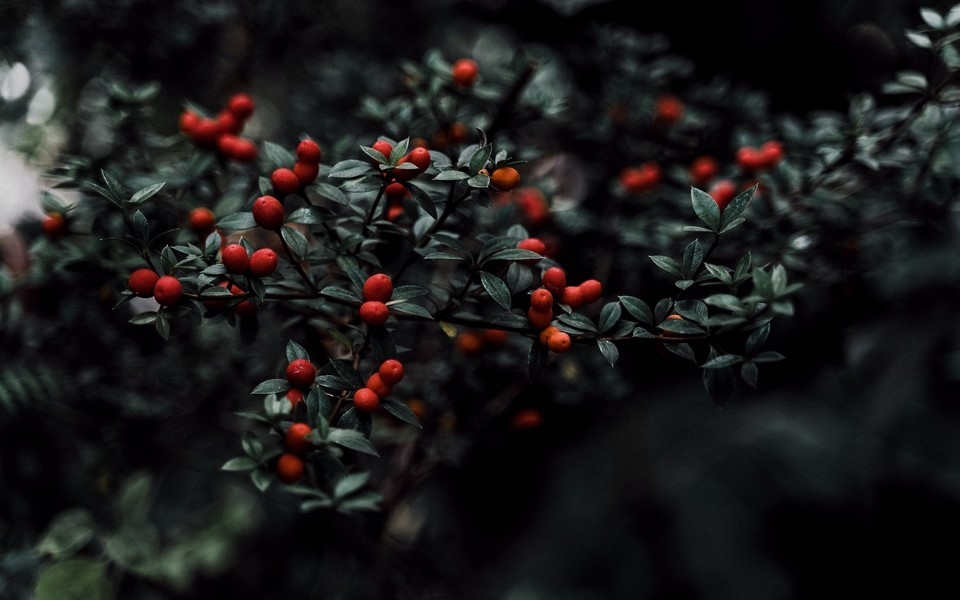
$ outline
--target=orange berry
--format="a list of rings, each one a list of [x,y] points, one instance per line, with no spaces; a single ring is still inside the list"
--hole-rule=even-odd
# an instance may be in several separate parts
[[[366,413],[372,413],[376,411],[380,404],[380,397],[372,390],[366,387],[357,389],[353,396],[354,405],[358,411]]]
[[[482,335],[485,345],[494,346],[501,346],[505,345],[508,339],[508,331],[497,329],[488,329],[490,328],[482,330]]]
[[[566,286],[561,294],[560,303],[565,304],[574,309],[578,308],[585,303],[584,299],[583,290],[578,286]]]
[[[285,376],[292,386],[301,390],[308,390],[314,382],[316,375],[316,368],[310,360],[303,358],[297,358],[290,362],[285,369]]]
[[[547,341],[547,346],[549,350],[558,353],[563,353],[568,351],[572,345],[572,341],[568,333],[559,330],[550,335]]]
[[[297,454],[302,454],[313,447],[313,443],[306,438],[312,431],[311,427],[305,423],[298,422],[291,425],[288,429],[283,440],[288,451]]]
[[[509,191],[514,189],[520,184],[520,173],[513,167],[507,166],[496,169],[490,176],[491,185],[499,191]]]
[[[451,76],[453,81],[459,85],[465,87],[469,87],[474,84],[479,74],[479,67],[475,60],[466,57],[456,60],[451,66]]]
[[[455,341],[456,348],[465,355],[472,356],[479,354],[484,349],[484,339],[480,334],[474,331],[464,331],[457,334]]]
[[[538,339],[541,344],[548,347],[549,340],[551,336],[560,331],[556,326],[550,325],[541,330],[538,336]]]
[[[653,189],[660,183],[662,176],[662,170],[659,164],[655,161],[648,161],[637,167],[628,167],[623,169],[618,176],[619,183],[626,193],[635,195],[644,193]]]
[[[301,479],[305,472],[305,464],[302,458],[293,453],[284,453],[279,458],[276,465],[276,471],[279,479],[284,483],[291,484],[296,482]]]
[[[385,324],[389,317],[389,309],[382,301],[366,301],[360,306],[359,313],[361,320],[366,324],[372,326],[380,326]]]
[[[160,277],[157,273],[148,268],[141,268],[132,272],[128,279],[128,288],[135,295],[142,298],[148,298],[153,296],[155,286]]]
[[[545,195],[539,188],[532,186],[522,186],[512,191],[512,198],[527,222],[531,226],[537,226],[546,222],[550,215],[550,209],[549,204]]]

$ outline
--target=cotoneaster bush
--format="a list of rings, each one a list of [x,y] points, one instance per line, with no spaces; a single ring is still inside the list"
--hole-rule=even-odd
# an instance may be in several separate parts
[[[909,38],[940,61],[937,71],[900,73],[879,98],[867,92],[853,97],[848,114],[770,115],[761,96],[720,81],[698,81],[693,66],[650,39],[610,25],[593,30],[596,70],[597,89],[558,86],[581,53],[522,48],[505,64],[429,50],[418,60],[397,61],[397,87],[384,96],[364,96],[342,129],[330,133],[305,120],[278,130],[300,129],[296,138],[260,136],[246,127],[260,117],[259,88],[233,90],[208,105],[191,97],[168,98],[179,110],[150,113],[165,93],[163,86],[115,84],[129,144],[118,144],[105,156],[64,155],[54,171],[58,185],[44,192],[34,261],[49,282],[72,276],[96,282],[123,334],[153,347],[193,348],[190,373],[224,346],[241,353],[236,382],[203,413],[212,424],[234,418],[218,466],[264,493],[279,489],[295,497],[301,513],[340,513],[382,528],[417,474],[459,463],[466,448],[502,434],[533,435],[552,426],[550,415],[561,405],[589,414],[607,410],[658,377],[694,377],[717,405],[748,398],[785,357],[775,342],[799,318],[813,320],[824,303],[863,301],[850,276],[872,272],[900,250],[931,233],[955,237],[953,197],[939,192],[956,188],[954,78],[960,63],[949,49],[958,12],[952,11]],[[105,559],[124,572],[169,583],[161,576],[128,560],[114,542]],[[7,305],[34,289],[28,277],[3,296]],[[54,553],[52,560],[69,560],[83,545]],[[58,190],[76,193],[81,201],[68,207]]]

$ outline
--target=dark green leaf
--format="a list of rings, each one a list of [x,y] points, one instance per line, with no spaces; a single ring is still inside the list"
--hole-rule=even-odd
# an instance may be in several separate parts
[[[253,395],[262,395],[276,393],[286,393],[290,388],[289,380],[276,378],[278,379],[270,379],[263,381],[256,386],[251,393]]]
[[[756,388],[758,381],[758,370],[755,364],[751,361],[747,361],[740,367],[740,374],[744,381],[751,387]]]
[[[615,365],[619,357],[619,351],[615,344],[608,340],[598,340],[597,342],[600,352],[611,366]]]
[[[701,245],[698,240],[693,240],[685,249],[683,255],[683,270],[686,278],[688,278],[694,274],[699,267],[703,260],[704,253]]]
[[[549,356],[547,349],[535,338],[528,353],[527,368],[529,381],[534,381],[541,375],[547,364]]]
[[[390,300],[405,300],[427,296],[431,293],[428,289],[422,286],[413,284],[408,284],[395,287]]]
[[[728,230],[733,227],[732,223],[737,220],[747,207],[754,196],[759,184],[754,185],[737,195],[724,209],[720,226],[720,230]]]
[[[598,321],[598,332],[605,332],[612,328],[618,321],[623,313],[619,302],[610,302],[603,306],[600,313]]]
[[[695,187],[691,187],[691,199],[694,212],[707,228],[714,232],[718,232],[721,227],[721,216],[720,209],[715,199],[708,193]]]
[[[534,261],[541,260],[543,256],[535,252],[525,249],[513,248],[499,251],[493,254],[486,259],[486,261],[493,261],[497,260],[510,261]]]
[[[682,343],[664,342],[663,345],[668,351],[684,359],[692,362],[696,362],[696,356],[691,346],[687,343]]]
[[[702,364],[701,367],[707,369],[714,369],[728,367],[743,362],[744,358],[742,356],[734,354],[722,354],[709,359]]]
[[[661,269],[677,277],[683,278],[684,276],[680,263],[671,257],[660,255],[653,255],[648,257]]]
[[[249,457],[235,457],[227,461],[221,466],[221,470],[230,471],[248,471],[257,467],[258,463]]]
[[[217,222],[217,227],[226,231],[231,231],[251,229],[256,227],[256,222],[253,216],[252,212],[247,211],[245,212],[240,212],[228,215]]]
[[[379,456],[374,445],[359,431],[352,429],[332,428],[327,438],[327,442],[337,444],[358,452],[374,456]]]
[[[143,188],[134,193],[130,199],[128,204],[135,205],[141,204],[158,193],[165,184],[165,182],[161,182]]]
[[[628,313],[642,323],[650,326],[653,322],[653,314],[648,304],[642,300],[632,296],[623,295],[618,296],[619,300]]]
[[[75,557],[64,560],[53,562],[41,570],[37,578],[32,597],[33,600],[111,600],[115,597],[107,570],[107,561],[98,558],[82,557]]]
[[[305,224],[317,224],[322,223],[325,219],[323,211],[320,208],[311,206],[304,206],[293,211],[287,218],[287,222]]]
[[[587,317],[579,313],[563,313],[558,316],[558,320],[562,323],[568,325],[576,330],[596,333],[597,330],[595,324]]]
[[[295,259],[300,260],[307,256],[308,248],[308,243],[305,237],[300,231],[284,225],[281,229],[281,235],[284,241],[290,249],[293,254]]]
[[[434,181],[460,181],[471,178],[470,175],[462,171],[453,169],[442,171],[434,177]]]
[[[752,356],[757,353],[757,352],[767,339],[770,329],[770,324],[766,323],[752,332],[745,343],[745,352],[747,356]]]
[[[406,186],[413,199],[421,209],[433,218],[437,219],[438,215],[435,203],[429,194],[420,187],[409,182]]]
[[[381,401],[381,407],[387,412],[401,420],[419,428],[423,428],[414,412],[404,403],[391,398],[383,398]]]
[[[367,161],[355,159],[347,159],[333,165],[328,175],[329,178],[350,179],[357,177],[374,170],[374,166]]]
[[[477,150],[470,159],[469,168],[469,172],[475,174],[485,167],[486,163],[490,156],[492,151],[492,146],[488,145],[485,145],[477,149]]]
[[[394,304],[389,304],[390,310],[394,312],[420,317],[426,319],[433,320],[433,315],[424,307],[414,303],[406,302],[401,302]]]
[[[87,544],[93,537],[96,531],[96,524],[90,512],[86,508],[76,507],[61,511],[52,519],[36,548],[38,553],[51,556],[56,559],[61,559],[73,555]]]
[[[358,305],[362,303],[361,297],[349,290],[331,285],[324,288],[320,291],[321,295],[346,301]]]
[[[757,354],[751,358],[752,361],[757,363],[772,362],[783,360],[787,357],[777,352],[771,351],[765,351]]]
[[[510,292],[506,284],[498,277],[486,271],[480,271],[480,277],[482,285],[489,295],[503,308],[508,311],[511,309],[511,299]]]
[[[334,488],[334,497],[338,498],[342,498],[354,493],[364,487],[367,483],[371,474],[367,472],[361,472],[343,476],[336,484]]]
[[[278,168],[293,168],[297,158],[285,148],[275,143],[268,141],[264,141],[263,144],[264,153],[268,160],[272,171]]]
[[[144,242],[149,241],[149,225],[146,217],[140,210],[136,210],[131,214],[130,221],[130,225],[133,235],[138,239]]]
[[[288,340],[285,350],[285,353],[288,363],[298,359],[304,359],[309,360],[310,358],[308,351],[300,344],[293,340]]]

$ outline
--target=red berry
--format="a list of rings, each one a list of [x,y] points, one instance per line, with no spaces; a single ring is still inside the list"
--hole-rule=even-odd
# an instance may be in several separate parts
[[[221,251],[221,261],[228,273],[237,274],[244,274],[248,270],[250,259],[245,247],[238,243],[232,243],[223,247]]]
[[[182,284],[176,277],[169,275],[164,275],[158,279],[154,287],[154,291],[153,295],[158,303],[165,306],[175,305],[179,302],[182,296]]]
[[[572,341],[568,333],[558,330],[550,335],[547,341],[547,346],[549,350],[558,353],[563,353],[569,350],[572,345]]]
[[[296,388],[292,388],[288,390],[285,396],[289,401],[292,408],[295,408],[297,404],[303,400],[303,392]]]
[[[553,319],[553,312],[552,307],[544,310],[537,310],[532,307],[528,309],[528,320],[535,329],[541,330],[547,327]]]
[[[305,423],[296,422],[292,424],[285,434],[284,441],[286,447],[288,451],[296,454],[303,454],[313,446],[313,442],[306,438],[312,432],[312,428]]]
[[[276,191],[281,194],[292,194],[300,190],[302,184],[298,176],[292,169],[282,167],[274,170],[270,177],[271,183]]]
[[[294,164],[293,172],[296,176],[301,186],[305,186],[315,181],[319,173],[319,164],[318,164],[299,161]]]
[[[619,183],[626,192],[630,194],[640,194],[651,190],[657,186],[660,182],[662,177],[662,170],[658,163],[654,161],[648,161],[637,167],[628,167],[623,169],[619,175]]]
[[[684,106],[682,101],[677,97],[670,95],[664,95],[657,98],[655,105],[655,118],[659,121],[666,124],[672,124],[680,120],[684,113]]]
[[[382,376],[377,372],[373,372],[368,378],[366,382],[366,387],[375,393],[379,398],[383,398],[389,395],[392,390],[392,386],[383,381]]]
[[[220,125],[215,119],[204,118],[200,117],[192,129],[193,133],[192,138],[198,145],[210,147],[214,146],[222,132]]]
[[[189,224],[191,228],[199,234],[205,236],[215,230],[216,217],[212,210],[206,207],[196,207],[189,212]]]
[[[405,186],[401,182],[394,181],[387,185],[384,190],[384,195],[391,201],[399,201],[406,197],[409,193]]]
[[[549,218],[550,208],[547,198],[539,188],[532,186],[520,187],[513,191],[513,199],[529,225],[536,226],[542,224]]]
[[[464,87],[469,87],[473,85],[479,74],[479,67],[475,60],[465,57],[457,60],[451,65],[451,76],[454,82]]]
[[[542,424],[543,418],[542,413],[537,409],[529,408],[520,411],[514,415],[511,421],[511,427],[515,430],[525,430],[537,428]]]
[[[221,151],[226,157],[241,163],[252,163],[259,157],[259,148],[253,140],[246,138],[235,136],[231,136],[227,151],[221,148]],[[221,136],[221,143],[223,138],[227,136]]]
[[[228,110],[224,110],[219,113],[215,119],[221,134],[238,134],[241,130],[244,123]]]
[[[602,286],[601,282],[595,279],[588,279],[580,284],[579,286],[582,296],[582,300],[584,304],[589,304],[599,299],[602,293]]]
[[[366,324],[372,326],[381,326],[387,322],[389,315],[389,310],[383,302],[379,301],[366,301],[360,307],[359,312],[361,320]]]
[[[410,163],[416,166],[416,169],[393,169],[393,175],[396,179],[405,181],[413,178],[426,170],[431,165],[431,157],[429,151],[423,147],[416,147],[407,152],[409,153],[400,159],[399,164],[406,163]]]
[[[379,139],[371,145],[371,148],[381,153],[385,158],[389,159],[391,153],[394,147],[391,143],[386,140]]]
[[[226,107],[235,117],[241,121],[245,121],[253,114],[255,107],[255,103],[252,97],[244,93],[238,93],[231,96],[228,100]]]
[[[381,273],[370,275],[366,280],[362,288],[363,299],[366,301],[374,301],[385,302],[389,301],[393,291],[393,284],[391,279],[388,275]]]
[[[494,346],[501,346],[505,345],[508,339],[508,331],[497,329],[488,329],[483,329],[482,333],[483,339],[486,344]]]
[[[201,118],[198,113],[190,109],[184,109],[179,116],[178,127],[182,134],[193,139],[194,135],[194,131]]]
[[[276,469],[278,477],[283,483],[291,484],[296,482],[301,479],[305,472],[305,464],[302,458],[292,453],[284,453],[279,458],[276,465]]]
[[[282,203],[276,198],[269,195],[259,197],[255,200],[252,209],[254,220],[261,227],[272,230],[279,230],[285,221],[285,212]]]
[[[296,388],[302,390],[308,390],[314,382],[316,375],[316,368],[310,360],[303,358],[297,358],[290,362],[285,371],[285,375],[290,384]]]
[[[774,168],[783,158],[784,152],[781,143],[775,140],[770,140],[765,142],[760,146],[759,151],[764,168]]]
[[[540,311],[545,311],[552,308],[554,301],[554,296],[549,290],[543,287],[537,289],[531,294],[530,301],[530,307],[535,310]]]
[[[701,156],[694,159],[690,166],[689,172],[693,185],[702,188],[712,181],[719,171],[719,164],[712,156]]]
[[[764,168],[765,163],[764,158],[758,149],[750,146],[743,146],[737,149],[736,158],[737,162],[741,170],[745,173],[750,174]]]
[[[269,248],[262,248],[257,250],[250,256],[248,269],[251,275],[259,277],[266,277],[273,273],[277,268],[279,259],[277,253],[273,250]]]
[[[404,366],[398,359],[386,359],[379,367],[378,372],[382,380],[389,385],[393,386],[400,382],[404,375]]]
[[[65,219],[62,214],[54,212],[46,215],[41,222],[41,229],[46,236],[51,239],[57,239],[64,233],[65,227]]]
[[[356,410],[366,413],[372,413],[376,411],[380,404],[380,397],[372,390],[366,387],[364,387],[357,390],[354,394],[353,399]]]
[[[319,164],[322,157],[322,152],[320,147],[313,139],[303,139],[298,145],[296,149],[296,153],[298,161],[309,164]]]
[[[574,309],[578,308],[584,304],[583,291],[579,286],[566,286],[561,294],[560,303],[565,304]]]
[[[544,255],[546,251],[546,244],[538,238],[526,238],[517,243],[517,248],[529,250],[537,253],[541,255]]]
[[[153,296],[155,286],[160,277],[157,273],[148,268],[141,268],[132,272],[128,279],[128,288],[135,295],[142,298],[148,298]]]
[[[737,194],[737,189],[734,182],[727,179],[717,181],[710,189],[709,193],[715,200],[722,212],[730,202]]]
[[[566,286],[566,273],[561,267],[550,267],[543,272],[541,279],[543,286],[555,297],[560,296]]]

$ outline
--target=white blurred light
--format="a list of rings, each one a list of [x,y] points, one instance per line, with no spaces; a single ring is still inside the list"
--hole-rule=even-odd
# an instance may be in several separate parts
[[[0,79],[0,97],[7,101],[13,101],[18,99],[24,95],[29,88],[31,79],[29,71],[23,63],[17,62],[2,73],[2,79]]]

